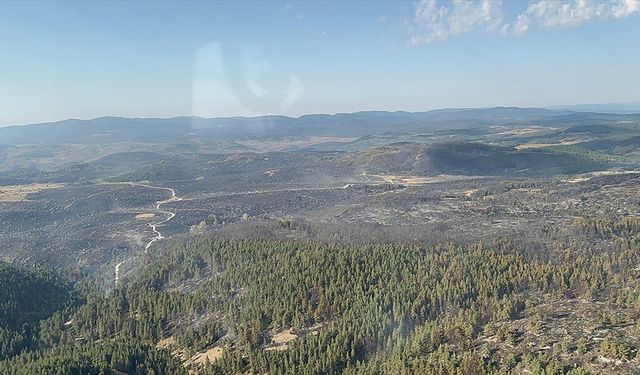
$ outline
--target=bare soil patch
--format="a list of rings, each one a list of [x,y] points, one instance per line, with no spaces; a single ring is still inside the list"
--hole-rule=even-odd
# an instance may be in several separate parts
[[[175,344],[175,338],[172,336],[160,340],[156,345],[156,348],[161,349],[162,349],[166,348]]]
[[[272,350],[281,351],[289,349],[287,343],[299,337],[299,336],[293,333],[291,328],[283,331],[281,331],[275,334],[272,338],[271,344],[264,349],[268,351]]]
[[[567,145],[571,145],[580,143],[584,141],[585,140],[564,140],[557,143],[533,143],[523,144],[516,146],[516,150],[521,150],[539,148],[554,146]]]
[[[309,146],[329,142],[340,142],[344,143],[351,142],[357,139],[356,137],[347,137],[313,136],[311,137],[307,137],[297,138],[293,137],[280,139],[260,140],[237,140],[235,143],[252,148],[259,152],[274,151],[280,151],[288,149]]]
[[[496,133],[497,135],[514,136],[523,136],[535,134],[542,131],[548,130],[549,128],[542,127],[538,127],[534,126],[534,127],[521,128],[515,129],[511,129]]]
[[[285,344],[297,338],[298,336],[294,334],[293,334],[291,329],[287,329],[289,330],[282,331],[274,335],[272,339],[272,342],[276,344]]]
[[[139,214],[138,214],[134,217],[138,220],[150,220],[154,219],[155,215],[154,213],[141,213]]]
[[[204,364],[207,360],[211,363],[219,359],[223,354],[225,350],[221,347],[217,346],[207,350],[206,352],[196,354],[189,360],[193,363]]]
[[[561,180],[562,182],[569,183],[576,183],[585,182],[590,180],[595,177],[610,176],[615,175],[638,174],[640,173],[640,171],[634,171],[612,170],[606,170],[602,171],[599,171],[578,175],[568,179]]]
[[[386,182],[392,184],[399,184],[411,186],[414,186],[426,184],[430,184],[443,182],[460,180],[465,179],[470,177],[466,176],[448,175],[426,176],[408,176],[386,175],[370,175],[380,178]]]
[[[43,184],[37,183],[21,185],[0,186],[0,202],[18,202],[26,200],[28,195],[49,189],[55,189],[59,188],[64,187],[64,184],[54,183],[47,183]]]

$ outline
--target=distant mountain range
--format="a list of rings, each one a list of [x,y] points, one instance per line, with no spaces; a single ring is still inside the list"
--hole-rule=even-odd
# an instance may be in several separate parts
[[[122,142],[171,143],[200,138],[226,140],[297,136],[305,137],[312,136],[356,137],[365,135],[394,133],[418,133],[426,131],[441,130],[493,125],[504,125],[521,126],[542,123],[548,126],[559,125],[568,125],[593,121],[606,123],[640,119],[640,115],[589,113],[556,109],[505,107],[478,109],[442,109],[423,112],[394,112],[374,111],[350,113],[304,115],[296,118],[283,116],[239,117],[213,118],[179,117],[166,119],[105,117],[89,120],[66,120],[57,122],[0,128],[0,145],[43,144],[105,144]]]
[[[554,110],[563,110],[583,112],[595,112],[608,113],[627,114],[640,113],[640,102],[631,102],[627,103],[596,104],[563,105],[565,106],[551,106],[546,108]]]

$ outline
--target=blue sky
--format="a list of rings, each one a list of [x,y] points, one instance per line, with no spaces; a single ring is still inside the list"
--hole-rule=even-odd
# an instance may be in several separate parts
[[[426,0],[422,1],[340,2],[111,2],[3,2],[0,6],[0,126],[108,115],[134,117],[215,116],[352,112],[362,110],[403,110],[416,111],[447,107],[529,106],[640,101],[640,4],[637,0],[613,1],[502,1],[460,2]]]

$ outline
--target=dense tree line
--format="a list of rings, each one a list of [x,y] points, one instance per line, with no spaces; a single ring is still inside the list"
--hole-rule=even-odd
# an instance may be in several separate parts
[[[301,374],[374,373],[407,374],[501,374],[525,370],[535,374],[588,374],[582,363],[568,363],[554,352],[520,348],[507,354],[484,352],[478,344],[479,337],[489,337],[514,349],[522,332],[506,324],[531,314],[541,298],[580,298],[636,311],[640,306],[640,290],[635,269],[640,262],[640,227],[637,220],[626,218],[614,220],[590,218],[577,220],[567,231],[551,231],[546,235],[553,244],[545,255],[524,251],[521,244],[505,239],[469,244],[442,242],[434,245],[381,243],[364,245],[303,241],[197,239],[181,245],[157,258],[138,278],[105,296],[92,291],[85,294],[86,302],[80,306],[58,312],[41,323],[33,335],[39,350],[23,353],[0,363],[0,372],[19,373],[24,367],[43,374],[59,365],[71,372],[106,373],[114,370],[132,373],[181,373],[180,361],[171,351],[176,348],[186,351],[182,359],[213,346],[223,347],[223,356],[212,363],[191,366],[192,370],[205,374],[246,373]],[[626,361],[636,361],[637,342],[619,337],[609,337],[598,347],[559,345],[565,352],[595,350],[599,355]],[[275,332],[290,329],[301,337],[289,342],[285,351],[266,350]],[[156,343],[171,336],[175,346],[163,351],[155,348]],[[605,249],[589,248],[590,238],[614,244]],[[528,329],[538,329],[533,323]]]
[[[133,338],[128,340],[109,341],[55,346],[46,351],[33,351],[24,353],[1,365],[0,370],[3,374],[33,375],[31,374],[48,375],[89,374],[94,375],[127,373],[136,375],[187,374],[179,360]]]
[[[17,354],[23,350],[34,346],[33,337],[37,329],[37,325],[40,320],[47,318],[57,311],[75,303],[78,297],[75,293],[71,284],[65,281],[52,272],[43,268],[35,269],[18,268],[0,261],[0,360]]]

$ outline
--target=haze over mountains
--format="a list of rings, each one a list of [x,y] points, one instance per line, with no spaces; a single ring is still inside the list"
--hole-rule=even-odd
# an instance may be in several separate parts
[[[640,113],[640,102],[630,102],[626,103],[595,104],[562,105],[545,107],[554,110],[563,110],[574,111],[589,112],[612,113],[627,114],[636,113]]]
[[[0,128],[0,284],[8,309],[0,317],[0,373],[21,374],[46,373],[63,368],[76,373],[204,374],[270,373],[351,374],[407,373],[412,374],[632,374],[640,372],[640,341],[637,337],[640,244],[640,115],[529,108],[498,107],[481,109],[446,109],[415,113],[374,111],[325,115],[212,118],[135,119],[111,117]],[[43,300],[42,306],[19,301]],[[63,275],[40,271],[52,267]]]
[[[69,120],[47,123],[0,128],[0,144],[8,145],[29,144],[102,144],[120,142],[175,142],[196,138],[227,140],[231,139],[306,136],[360,137],[364,135],[410,132],[419,132],[481,126],[498,125],[524,126],[539,123],[550,126],[566,124],[584,120],[593,122],[634,120],[640,116],[631,114],[609,114],[537,108],[497,107],[484,109],[442,109],[423,112],[395,112],[373,111],[350,113],[305,115],[295,118],[284,116],[232,117],[207,119],[196,117],[179,117],[166,119],[105,117],[89,120]]]

